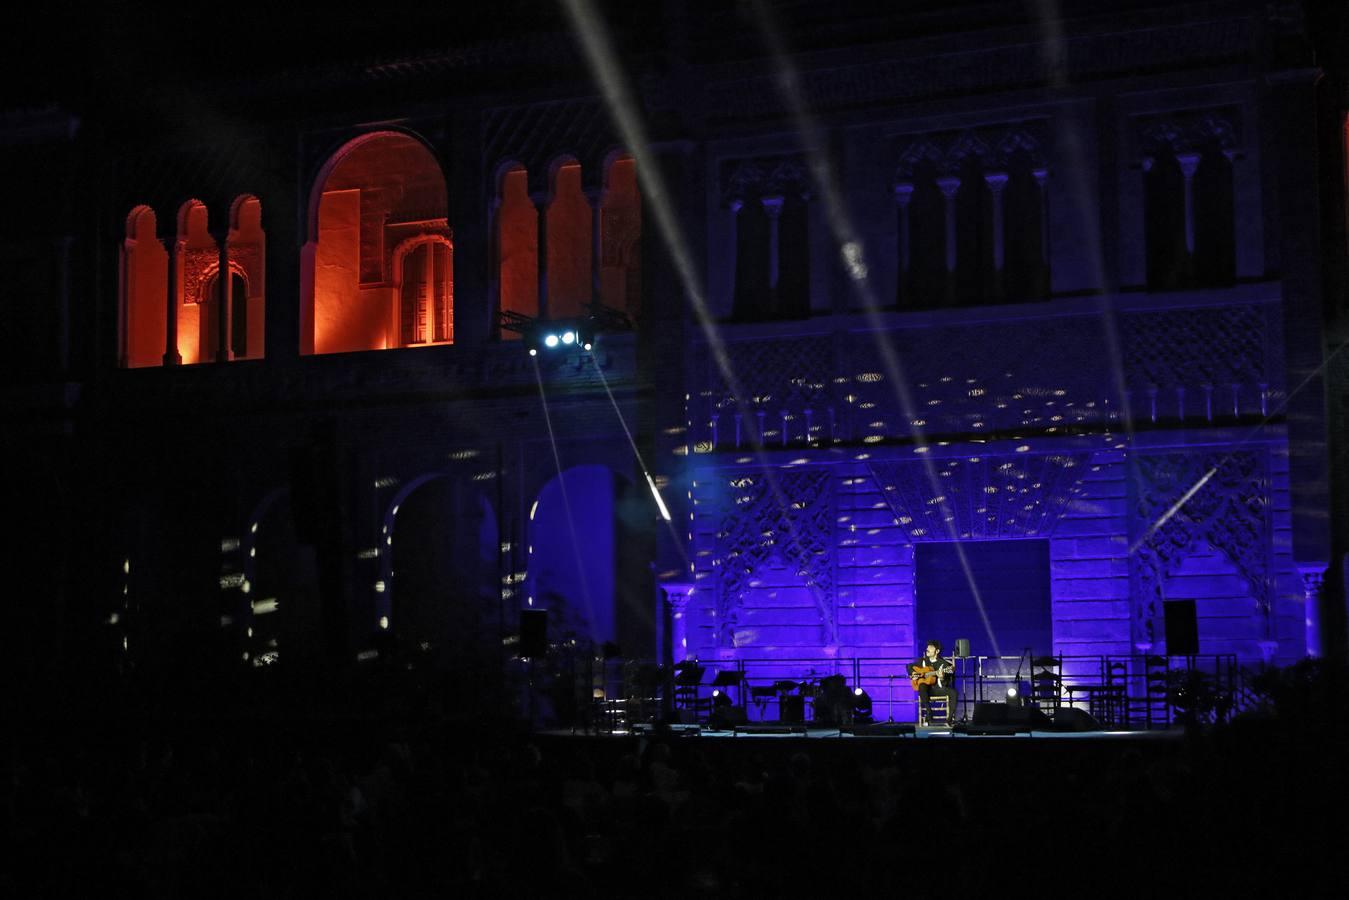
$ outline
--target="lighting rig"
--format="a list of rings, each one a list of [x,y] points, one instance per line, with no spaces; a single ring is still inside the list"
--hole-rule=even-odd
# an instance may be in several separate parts
[[[592,350],[597,336],[606,332],[631,331],[634,325],[626,313],[598,302],[586,304],[586,314],[579,317],[553,319],[528,316],[514,311],[502,310],[499,314],[499,328],[521,334],[530,357],[557,351]]]

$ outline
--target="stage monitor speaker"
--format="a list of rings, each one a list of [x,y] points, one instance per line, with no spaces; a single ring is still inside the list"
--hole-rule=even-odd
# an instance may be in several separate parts
[[[1101,730],[1101,725],[1096,719],[1084,710],[1070,707],[1061,707],[1052,718],[1055,731],[1080,732]]]
[[[970,640],[965,638],[960,638],[955,641],[954,651],[953,656],[960,658],[965,658],[970,656]]]
[[[531,658],[546,656],[548,651],[547,626],[547,610],[522,610],[520,616],[520,656]]]
[[[1164,602],[1166,652],[1168,656],[1191,656],[1199,654],[1199,644],[1195,600],[1169,600]]]
[[[1025,729],[1049,729],[1053,724],[1049,717],[1039,710],[1033,707],[981,701],[975,703],[970,723],[977,726],[1013,726]]]
[[[787,695],[780,698],[779,705],[779,720],[784,723],[804,723],[804,697],[797,695]]]

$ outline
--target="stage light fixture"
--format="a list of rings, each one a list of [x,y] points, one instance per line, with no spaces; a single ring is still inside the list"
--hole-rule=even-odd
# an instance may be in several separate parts
[[[559,339],[557,335],[550,332],[544,339],[545,346],[551,349],[557,347],[559,343]]]
[[[1018,696],[1018,692],[1015,687],[1007,688],[1006,695],[1009,700],[1014,700]]]
[[[538,352],[537,348],[531,347],[528,352],[531,357],[537,356]]]
[[[572,345],[576,340],[576,332],[568,330],[561,335],[561,340],[564,345]]]

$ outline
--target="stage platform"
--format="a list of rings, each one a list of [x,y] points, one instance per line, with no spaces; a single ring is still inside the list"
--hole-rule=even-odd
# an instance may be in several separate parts
[[[1184,729],[1058,731],[1031,729],[1016,730],[1009,726],[989,726],[923,727],[902,723],[881,723],[858,729],[845,729],[768,723],[757,723],[728,730],[695,725],[675,725],[667,728],[639,725],[630,730],[621,729],[612,732],[563,729],[545,729],[535,733],[551,738],[622,739],[661,737],[672,740],[727,741],[758,741],[762,740],[816,742],[936,741],[953,742],[986,741],[1048,741],[1167,742],[1182,739]]]

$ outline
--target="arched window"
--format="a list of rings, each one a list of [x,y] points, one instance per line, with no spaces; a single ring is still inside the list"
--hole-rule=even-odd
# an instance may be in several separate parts
[[[219,248],[209,230],[208,207],[199,200],[189,200],[180,208],[175,249],[177,259],[175,296],[179,299],[176,304],[177,346],[183,365],[212,361],[215,357],[214,322],[216,315],[216,300],[208,289],[219,266]]]
[[[301,316],[301,353],[328,353],[392,348],[425,341],[404,342],[403,287],[395,270],[394,251],[410,239],[432,236],[449,241],[447,193],[443,173],[436,159],[421,142],[403,133],[375,132],[350,141],[333,155],[318,178],[311,197],[310,244],[306,249],[304,265],[307,294]],[[432,261],[449,266],[453,254],[431,250]],[[446,296],[441,305],[448,317],[453,310],[452,297]],[[439,284],[452,285],[452,274],[447,268]],[[447,322],[443,334],[452,335],[452,324]]]
[[[547,313],[550,318],[563,318],[581,316],[591,298],[591,206],[582,190],[580,165],[573,160],[559,165],[553,175],[551,197],[547,210]]]
[[[1190,262],[1186,247],[1185,192],[1185,179],[1177,159],[1169,153],[1145,160],[1145,189],[1144,200],[1147,262],[1147,282],[1150,290],[1172,290],[1185,286],[1190,280]]]
[[[526,169],[517,165],[502,174],[499,184],[500,201],[497,213],[500,310],[533,317],[538,315],[538,276],[537,213],[529,195]],[[502,338],[519,338],[516,332],[502,332]]]
[[[783,157],[729,162],[723,171],[724,201],[731,212],[736,243],[735,276],[732,315],[736,320],[763,320],[808,317],[811,307],[809,257],[809,184],[805,167],[795,158]]]
[[[127,368],[161,366],[166,346],[167,296],[167,252],[158,238],[155,212],[146,206],[137,206],[126,219],[126,233],[121,252],[120,341],[119,364]]]
[[[228,245],[228,256],[232,270],[236,269],[243,282],[242,293],[232,292],[233,303],[229,315],[230,330],[229,343],[232,356],[237,359],[259,359],[264,355],[265,320],[265,237],[261,220],[262,210],[260,201],[256,197],[245,195],[236,199],[232,205]]]
[[[443,237],[430,236],[411,239],[399,247],[395,254],[395,282],[399,299],[396,332],[399,336],[399,347],[453,342],[453,260],[451,243]]]
[[[632,158],[624,156],[613,161],[609,166],[604,194],[601,228],[601,300],[606,306],[626,312],[633,321],[637,321],[641,308],[641,239],[642,229],[641,206],[635,162]]]

